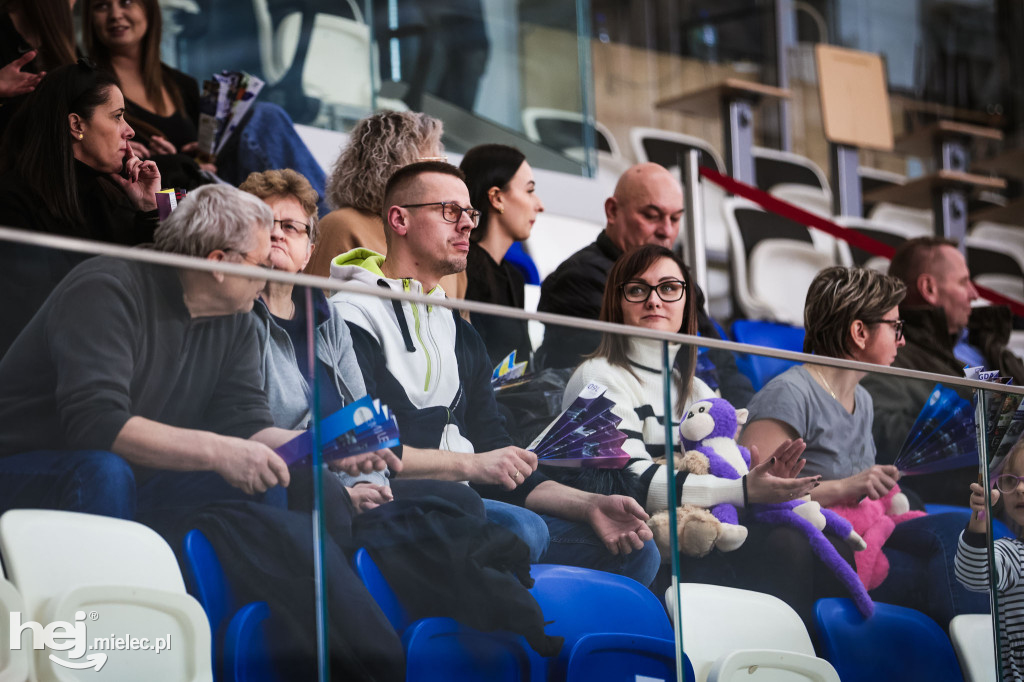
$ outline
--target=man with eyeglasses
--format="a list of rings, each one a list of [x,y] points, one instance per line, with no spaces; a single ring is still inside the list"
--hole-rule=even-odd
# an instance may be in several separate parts
[[[620,178],[613,195],[605,201],[606,226],[595,242],[568,257],[542,284],[538,311],[595,320],[599,317],[605,283],[612,266],[624,252],[643,244],[658,244],[671,249],[675,244],[684,210],[682,191],[676,178],[662,166],[654,163],[642,163],[629,168]],[[544,367],[557,368],[576,367],[584,356],[597,349],[601,334],[586,330],[548,325],[542,345],[537,354],[538,360]],[[751,383],[737,368],[734,356],[728,351],[709,349],[706,355],[715,368],[713,376],[701,375],[726,398],[738,408],[746,405],[754,393]],[[697,297],[698,333],[709,338],[720,338],[714,324],[705,311],[704,294],[698,286],[693,288]]]
[[[489,519],[511,529],[531,547],[531,560],[578,565],[623,573],[647,585],[652,581],[661,560],[645,522],[647,515],[632,498],[589,494],[551,481],[538,472],[536,455],[513,445],[497,407],[490,381],[492,367],[479,334],[460,316],[443,307],[340,292],[330,300],[349,324],[368,393],[382,400],[396,413],[403,440],[403,476],[471,482],[484,498]],[[471,232],[480,214],[470,207],[468,191],[460,169],[442,162],[421,162],[404,167],[391,176],[385,192],[384,212],[388,257],[360,248],[334,258],[331,278],[364,284],[375,292],[410,292],[443,301],[446,294],[437,283],[442,276],[465,270]],[[559,528],[558,534],[549,534],[548,525]]]
[[[78,265],[55,289],[0,362],[0,510],[29,507],[58,509],[136,519],[167,531],[199,505],[223,499],[262,500],[280,505],[290,478],[286,464],[272,449],[298,434],[274,427],[259,379],[259,357],[253,320],[247,314],[266,282],[258,270],[248,276],[164,266],[100,256]],[[254,197],[222,184],[195,189],[155,232],[156,250],[205,259],[207,263],[269,267],[271,210]],[[352,467],[376,467],[376,461],[351,462]]]
[[[978,298],[966,261],[955,241],[936,237],[922,237],[906,241],[894,253],[888,273],[903,281],[908,293],[899,308],[906,344],[891,366],[963,377],[965,367],[985,366],[1013,379],[1015,385],[1024,382],[1024,363],[1007,347],[1012,327],[1012,316],[1008,308],[1001,306],[972,307],[972,302]],[[879,375],[868,375],[862,382],[872,395],[874,402],[874,434],[879,453],[891,462],[899,450],[920,411],[928,399],[934,384]],[[907,485],[929,502],[962,505],[962,492],[976,475],[976,466],[959,472],[916,476]]]

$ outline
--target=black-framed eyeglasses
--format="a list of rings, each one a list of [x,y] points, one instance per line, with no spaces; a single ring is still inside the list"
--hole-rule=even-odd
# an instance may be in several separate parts
[[[231,248],[223,248],[222,250],[227,253],[234,253],[240,255],[244,263],[267,270],[272,270],[275,268],[272,264],[264,262],[257,262],[249,259],[249,252],[243,252],[237,249]]]
[[[654,286],[642,281],[629,281],[620,286],[623,296],[628,302],[643,303],[649,299],[651,292],[655,291],[660,299],[664,302],[675,302],[681,300],[687,288],[687,282],[680,280],[674,279],[660,282]]]
[[[1017,476],[1009,474],[1002,474],[996,478],[996,488],[1002,493],[1007,494],[1015,492],[1020,482],[1024,481],[1024,476]]]
[[[400,208],[414,208],[434,206],[441,206],[443,219],[448,222],[457,224],[461,220],[461,216],[464,214],[468,216],[474,227],[478,225],[480,217],[480,211],[472,208],[465,208],[454,202],[439,201],[435,202],[401,205]]]
[[[887,324],[892,325],[895,333],[895,339],[897,342],[901,340],[903,336],[904,320],[900,319],[895,320],[879,319],[867,321],[866,322],[870,324]]]
[[[280,225],[286,237],[292,238],[296,238],[301,235],[310,236],[311,225],[290,219],[274,219],[273,222],[276,225]]]

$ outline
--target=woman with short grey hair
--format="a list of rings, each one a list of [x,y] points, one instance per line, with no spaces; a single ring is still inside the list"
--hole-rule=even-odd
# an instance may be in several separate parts
[[[893,493],[900,475],[895,466],[876,464],[876,447],[872,436],[873,406],[871,395],[859,384],[867,372],[808,363],[791,368],[768,383],[750,402],[748,422],[738,441],[755,452],[770,453],[783,440],[801,438],[806,442],[804,476],[821,475],[821,484],[810,492],[810,498],[825,507],[858,507],[862,500],[879,500]],[[898,305],[905,296],[905,284],[893,277],[863,268],[831,267],[819,272],[808,290],[804,312],[805,353],[889,366],[904,343]],[[953,616],[963,612],[987,612],[987,601],[959,587],[953,576],[953,557],[964,520],[955,514],[921,516],[899,523],[881,548],[888,565],[888,573],[864,572],[872,599],[919,609],[945,627]],[[906,512],[906,497],[888,507],[896,513],[897,504]]]

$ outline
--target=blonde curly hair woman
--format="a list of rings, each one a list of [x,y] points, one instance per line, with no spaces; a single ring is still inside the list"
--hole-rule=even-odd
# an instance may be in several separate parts
[[[386,247],[382,217],[384,189],[388,180],[395,171],[408,164],[444,154],[442,143],[443,125],[441,121],[423,113],[384,111],[360,120],[351,132],[349,143],[337,160],[327,181],[326,197],[333,210],[320,220],[321,237],[317,249],[304,271],[308,274],[329,277],[331,263],[337,256],[356,248],[367,248],[386,256]],[[465,273],[443,277],[440,285],[449,296],[463,298],[466,286]]]

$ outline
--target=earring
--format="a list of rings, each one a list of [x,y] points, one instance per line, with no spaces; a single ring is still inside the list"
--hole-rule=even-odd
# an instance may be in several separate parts
[[[499,207],[497,210],[499,214],[503,214],[504,213],[503,209]]]
[[[78,139],[80,140],[84,139],[84,134],[80,133],[79,132]]]

